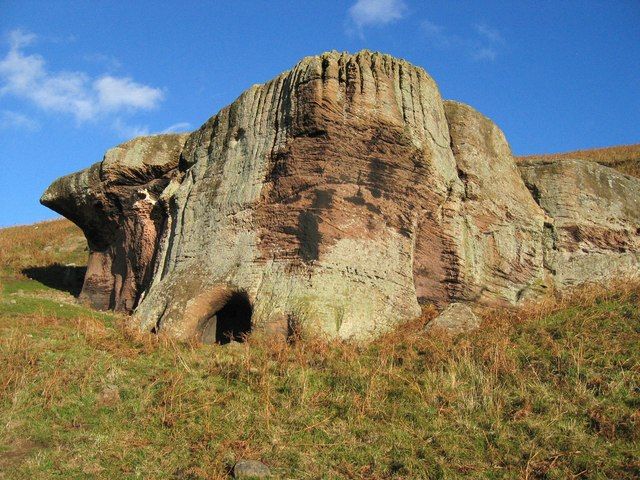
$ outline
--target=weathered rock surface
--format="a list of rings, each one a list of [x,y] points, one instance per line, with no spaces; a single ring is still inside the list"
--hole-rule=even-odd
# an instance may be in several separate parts
[[[640,276],[640,179],[619,172],[611,168],[587,161],[564,159],[560,160],[524,163],[520,167],[524,180],[535,198],[550,218],[545,227],[545,266],[553,276],[556,288],[562,289],[590,282],[605,283],[610,280]]]
[[[388,56],[365,52],[355,55],[332,53],[304,59],[292,70],[263,85],[254,86],[189,137],[182,154],[185,171],[166,188],[169,207],[168,234],[160,247],[158,272],[136,315],[144,329],[158,327],[180,338],[190,337],[203,325],[213,325],[211,314],[222,308],[233,294],[242,292],[253,308],[253,324],[282,331],[292,322],[343,337],[363,337],[420,314],[419,297],[444,304],[455,293],[452,260],[458,253],[450,232],[445,231],[452,190],[461,192],[442,102],[434,81],[421,69]],[[417,295],[415,278],[424,279]]]
[[[544,282],[543,251],[541,243],[545,214],[531,196],[520,175],[503,132],[490,120],[467,105],[447,100],[444,105],[451,138],[451,146],[456,162],[458,175],[463,184],[460,209],[453,217],[456,224],[451,231],[461,253],[455,256],[459,273],[458,290],[455,299],[495,304],[500,303],[514,304]]]
[[[480,320],[468,305],[460,303],[452,303],[447,307],[434,319],[425,326],[425,332],[431,332],[440,331],[451,334],[456,334],[463,333],[475,330],[480,327]]]
[[[156,200],[177,168],[180,154],[187,135],[160,135],[148,137],[139,137],[107,151],[103,160],[82,171],[58,179],[46,190],[40,202],[70,219],[83,229],[88,242],[90,252],[86,274],[80,298],[85,299],[95,308],[130,311],[135,307],[140,294],[149,282],[156,250],[158,233],[162,230],[165,216]]]
[[[490,304],[515,303],[538,294],[557,277],[561,286],[583,282],[563,269],[572,262],[551,260],[547,243],[550,217],[565,215],[547,206],[542,196],[532,196],[520,176],[503,133],[491,121],[466,105],[442,101],[435,83],[424,70],[392,57],[364,51],[356,55],[333,52],[308,58],[264,85],[255,85],[189,136],[160,136],[135,139],[109,151],[102,163],[53,183],[41,200],[75,222],[85,231],[92,253],[82,295],[99,307],[135,311],[134,320],[142,329],[166,332],[178,338],[221,342],[239,338],[253,327],[280,334],[303,328],[345,338],[368,338],[420,313],[421,304],[445,305],[458,301]],[[638,266],[638,246],[630,237],[635,216],[627,212],[620,218],[627,233],[627,269],[614,270],[627,274]],[[603,193],[603,203],[638,195],[630,183],[619,199],[611,192]],[[524,173],[530,188],[536,183]]]

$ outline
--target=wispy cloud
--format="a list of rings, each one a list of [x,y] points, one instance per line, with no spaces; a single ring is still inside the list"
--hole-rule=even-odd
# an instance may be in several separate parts
[[[21,113],[8,110],[4,110],[0,112],[0,129],[17,129],[31,131],[36,131],[39,127],[38,122]]]
[[[190,123],[186,122],[179,122],[168,127],[161,131],[161,133],[179,133],[187,131],[189,131],[191,127]]]
[[[354,25],[361,31],[364,27],[385,25],[401,19],[406,14],[407,6],[403,0],[357,0],[349,9],[349,16]]]
[[[474,27],[476,31],[479,35],[483,37],[487,40],[492,43],[501,44],[499,43],[504,43],[504,39],[501,34],[497,29],[492,28],[485,24],[480,23],[475,25]]]
[[[45,59],[39,54],[27,54],[24,50],[38,39],[35,34],[17,29],[9,33],[9,51],[0,61],[0,95],[10,95],[28,101],[44,111],[72,115],[79,122],[97,119],[106,115],[126,114],[142,110],[149,110],[157,107],[164,97],[164,90],[139,83],[128,77],[115,77],[107,74],[94,79],[82,71],[50,71],[47,67]]]
[[[496,59],[498,55],[499,49],[505,42],[500,32],[496,29],[492,28],[485,24],[477,24],[471,29],[463,35],[450,32],[443,26],[435,23],[429,20],[424,20],[421,25],[422,30],[425,36],[430,42],[431,45],[439,49],[444,49],[457,50],[475,61],[492,61]]]
[[[495,49],[488,47],[481,47],[474,50],[471,55],[474,60],[479,61],[488,60],[492,61],[496,59],[497,53]]]
[[[113,130],[121,137],[124,139],[134,138],[140,136],[145,136],[150,134],[150,128],[146,125],[132,125],[127,123],[120,118],[117,118],[113,121],[112,126]]]
[[[191,124],[187,122],[181,122],[171,125],[163,130],[157,131],[151,130],[149,126],[145,125],[141,125],[129,124],[120,118],[116,118],[111,126],[117,134],[124,139],[133,138],[133,137],[151,135],[162,134],[181,133],[190,131],[191,127]]]
[[[421,25],[423,33],[431,40],[431,42],[439,48],[448,48],[452,46],[460,45],[462,43],[462,39],[456,35],[452,34],[446,32],[444,27],[428,20],[424,20]]]
[[[119,111],[124,109],[141,110],[149,110],[155,108],[163,98],[164,95],[161,89],[151,87],[137,83],[130,78],[124,77],[103,76],[93,82],[93,89],[97,96],[97,103],[100,109],[106,111]]]
[[[91,53],[83,56],[83,60],[101,66],[109,71],[114,71],[118,70],[122,68],[122,64],[119,59],[113,56],[99,53]]]

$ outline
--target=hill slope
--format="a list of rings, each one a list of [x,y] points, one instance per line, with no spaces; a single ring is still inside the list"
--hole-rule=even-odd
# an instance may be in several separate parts
[[[76,304],[56,271],[85,257],[84,242],[78,230],[65,220],[0,230],[2,285],[0,305],[0,478],[141,478],[207,479],[228,478],[229,467],[240,457],[266,461],[277,478],[571,478],[632,478],[640,475],[638,448],[640,435],[640,287],[636,285],[604,291],[583,291],[570,298],[516,311],[484,311],[482,330],[454,339],[424,336],[417,321],[363,348],[346,344],[303,341],[292,344],[268,344],[256,337],[247,343],[224,346],[177,345],[162,337],[141,337],[126,330],[124,317],[94,312]],[[54,265],[51,276],[28,279]]]
[[[86,242],[82,231],[71,222],[65,219],[46,221],[31,225],[11,227],[0,229],[0,264],[8,271],[16,271],[26,267],[45,266],[55,263],[64,264],[75,263],[79,265],[86,265]]]
[[[580,150],[571,152],[551,154],[535,155],[516,157],[516,162],[532,162],[548,160],[567,159],[579,159],[589,161],[594,161],[600,164],[614,168],[625,174],[635,176],[640,178],[640,144],[635,144],[592,149]]]
[[[86,241],[81,230],[68,220],[47,221],[31,225],[0,229],[0,285],[4,290],[25,295],[47,296],[58,300],[62,299],[69,303],[75,303],[72,294],[77,293],[82,284],[87,258],[87,250]]]

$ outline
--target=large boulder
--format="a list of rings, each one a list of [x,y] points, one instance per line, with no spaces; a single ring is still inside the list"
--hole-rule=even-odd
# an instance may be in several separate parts
[[[545,251],[545,226],[555,214],[527,189],[515,164],[504,135],[494,123],[467,105],[442,101],[436,83],[423,69],[386,55],[364,51],[355,55],[333,52],[307,58],[266,84],[253,86],[189,136],[141,137],[109,151],[101,163],[53,183],[41,201],[76,222],[86,233],[91,253],[83,295],[99,307],[134,311],[133,320],[142,330],[166,333],[180,339],[196,337],[207,342],[237,340],[254,327],[282,335],[303,329],[344,338],[367,338],[418,315],[425,303],[443,307],[450,303],[516,304],[540,293],[557,278],[565,285],[565,264],[552,263]],[[638,245],[629,240],[628,250],[638,252]],[[632,185],[620,195],[633,196]]]
[[[587,161],[567,159],[524,162],[520,167],[523,177],[533,196],[550,218],[545,227],[545,265],[553,276],[556,288],[563,289],[591,282],[603,283],[622,278],[640,277],[640,179],[619,172],[611,168]]]
[[[476,316],[472,309],[467,305],[462,303],[452,303],[443,310],[437,317],[432,320],[425,326],[424,331],[428,333],[437,332],[448,334],[457,334],[469,332],[478,329],[481,323],[480,319]]]
[[[441,97],[434,81],[424,70],[389,56],[365,52],[355,55],[332,53],[303,59],[298,65],[265,84],[252,87],[188,138],[183,153],[183,168],[163,194],[169,206],[168,234],[160,246],[158,270],[145,298],[135,314],[143,329],[157,327],[182,339],[212,328],[214,323],[230,323],[226,315],[211,316],[225,307],[229,298],[244,298],[252,307],[253,324],[281,332],[294,323],[342,337],[365,337],[420,314],[419,297],[445,304],[453,293],[449,284],[453,276],[452,257],[459,254],[453,236],[446,231],[446,209],[455,204],[450,192],[461,191]]]

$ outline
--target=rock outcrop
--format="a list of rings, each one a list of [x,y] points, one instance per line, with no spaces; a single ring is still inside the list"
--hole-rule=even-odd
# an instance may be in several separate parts
[[[523,177],[533,196],[550,218],[545,226],[544,245],[545,267],[553,277],[555,288],[563,289],[589,282],[605,283],[614,279],[640,277],[640,179],[619,172],[611,168],[587,161],[565,159],[561,160],[523,163],[520,167]]]
[[[462,191],[451,149],[444,109],[436,84],[423,70],[391,57],[364,52],[358,55],[332,53],[304,59],[296,67],[265,84],[254,86],[189,137],[182,155],[185,169],[167,188],[170,209],[166,241],[160,247],[157,275],[136,315],[145,329],[157,327],[182,338],[194,335],[232,296],[244,295],[253,308],[253,322],[270,330],[285,331],[297,324],[344,337],[360,337],[387,329],[393,324],[420,314],[419,297],[444,304],[455,291],[456,274],[453,266],[457,248],[444,226],[450,218],[451,191]],[[415,277],[427,279],[420,288],[417,294]],[[428,256],[423,262],[414,261],[420,255]]]
[[[89,256],[86,275],[80,298],[87,300],[94,308],[130,311],[136,307],[140,294],[151,281],[152,267],[157,249],[158,235],[163,229],[165,216],[157,199],[177,170],[179,157],[187,135],[160,135],[149,137],[139,137],[107,151],[103,160],[82,171],[58,179],[46,190],[41,199],[42,203],[66,217],[83,229],[89,246]]]
[[[41,200],[79,225],[86,233],[92,255],[82,295],[98,307],[135,311],[133,319],[143,330],[166,332],[176,338],[223,342],[257,328],[284,335],[300,328],[346,338],[366,338],[420,314],[422,304],[446,305],[456,301],[512,305],[539,294],[558,277],[560,286],[575,284],[565,280],[564,263],[551,262],[547,244],[550,217],[560,214],[526,188],[503,133],[487,118],[462,103],[443,102],[435,82],[423,69],[389,56],[364,51],[356,55],[333,52],[308,58],[264,85],[255,85],[188,136],[161,136],[138,138],[109,151],[102,163],[53,183]],[[615,272],[631,273],[639,261],[627,258],[629,268]],[[638,217],[625,213],[624,221],[631,226]],[[629,240],[628,249],[638,254],[638,245]],[[525,175],[530,190],[536,182]],[[616,248],[612,242],[600,248]]]
[[[456,284],[460,291],[448,300],[463,300],[494,304],[513,304],[539,290],[544,281],[542,234],[545,214],[532,197],[522,179],[511,154],[510,148],[503,133],[493,122],[470,107],[457,102],[445,101],[444,105],[450,133],[452,149],[456,163],[458,175],[465,190],[460,194],[461,208],[453,217],[458,225],[450,231],[459,244],[456,258],[461,278]]]

